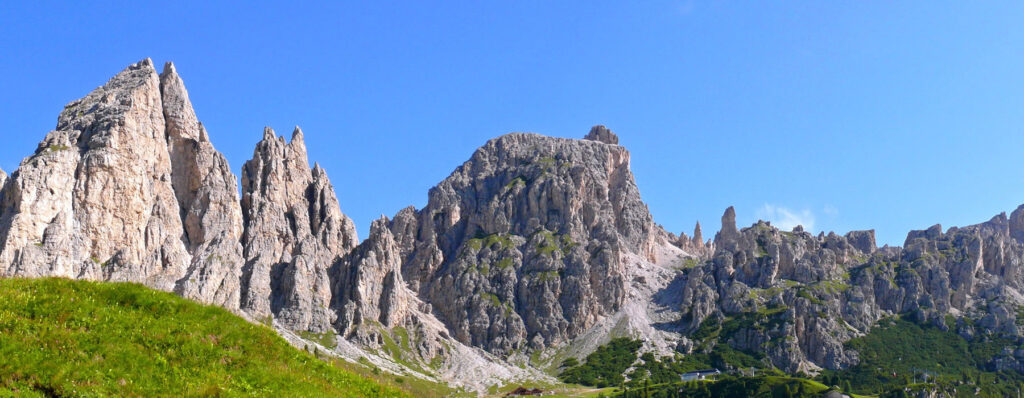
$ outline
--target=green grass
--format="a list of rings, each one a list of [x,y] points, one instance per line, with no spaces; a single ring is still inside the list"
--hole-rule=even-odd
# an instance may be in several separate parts
[[[467,398],[476,397],[476,394],[471,393],[442,384],[409,376],[399,376],[382,371],[365,360],[357,364],[337,359],[330,359],[331,363],[336,367],[395,390],[400,390],[407,393],[413,397],[422,398]]]
[[[681,264],[677,269],[682,270],[694,268],[704,263],[698,258],[694,258],[690,257],[692,258],[687,258],[683,260]]]
[[[398,389],[381,385],[339,368],[292,347],[269,328],[249,323],[223,309],[198,304],[167,293],[155,291],[136,284],[90,282],[59,279],[0,279],[0,396],[289,396],[400,397],[408,395]]]
[[[635,387],[628,387],[624,390],[608,395],[609,397],[666,398],[681,397],[704,398],[732,398],[761,397],[769,398],[780,397],[818,398],[830,389],[820,383],[802,378],[769,376],[746,377],[720,376],[716,381],[703,381],[677,382],[655,384],[651,383]]]
[[[307,331],[301,331],[297,333],[303,338],[310,341],[313,341],[327,348],[331,349],[335,348],[337,344],[333,333],[322,333],[320,334]]]

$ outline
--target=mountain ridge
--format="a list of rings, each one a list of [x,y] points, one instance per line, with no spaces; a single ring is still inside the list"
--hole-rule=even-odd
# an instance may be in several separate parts
[[[554,138],[530,133],[511,133],[490,139],[429,192],[424,208],[408,207],[374,221],[365,240],[359,241],[353,222],[342,212],[337,193],[322,166],[309,164],[302,130],[296,126],[289,141],[267,128],[241,172],[241,184],[197,117],[176,67],[168,62],[159,75],[149,58],[132,65],[61,112],[57,126],[10,176],[0,172],[0,276],[59,276],[82,279],[138,282],[205,303],[219,305],[253,321],[270,324],[295,344],[320,339],[334,343],[324,351],[355,361],[361,359],[387,370],[479,390],[520,380],[554,380],[545,370],[565,358],[581,358],[616,336],[643,339],[643,351],[669,355],[709,354],[725,347],[757,357],[764,365],[791,373],[841,369],[856,365],[860,358],[843,343],[866,333],[887,316],[908,315],[969,338],[1024,336],[1017,318],[1024,301],[1024,206],[977,225],[909,232],[904,247],[877,247],[873,230],[812,235],[799,227],[784,232],[762,221],[737,229],[735,209],[727,208],[715,237],[706,241],[698,222],[692,236],[671,234],[655,223],[630,170],[630,155],[610,129],[596,125],[581,139]],[[1024,353],[1002,355],[994,366],[1024,372]]]

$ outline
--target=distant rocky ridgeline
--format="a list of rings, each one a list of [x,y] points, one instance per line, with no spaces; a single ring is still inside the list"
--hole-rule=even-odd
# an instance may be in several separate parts
[[[715,238],[706,242],[698,223],[692,236],[670,234],[654,223],[629,170],[629,154],[612,131],[597,125],[581,141],[514,132],[489,141],[431,191],[423,209],[407,208],[374,222],[366,240],[359,241],[352,221],[344,215],[325,169],[308,163],[302,131],[296,128],[288,141],[268,129],[241,171],[241,198],[236,177],[196,116],[180,77],[169,62],[158,75],[149,59],[131,66],[61,112],[57,126],[9,178],[0,170],[0,276],[45,276],[138,282],[228,309],[330,346],[322,337],[342,336],[338,353],[370,358],[391,357],[391,364],[421,376],[434,372],[449,381],[473,383],[506,381],[538,374],[501,361],[520,358],[532,364],[568,355],[581,357],[613,336],[641,337],[653,351],[710,352],[723,346],[764,357],[767,364],[789,371],[843,368],[858,362],[857,353],[844,349],[843,342],[868,331],[883,317],[903,313],[974,338],[1021,336],[1017,313],[1023,303],[1024,209],[969,227],[910,232],[905,247],[876,248],[873,231],[813,235],[801,229],[781,231],[764,222],[739,230],[730,207]],[[1010,351],[998,361],[1001,368],[1024,369]]]
[[[790,232],[779,230],[762,221],[737,231],[732,207],[722,216],[722,228],[714,239],[715,254],[680,275],[682,328],[689,337],[681,340],[680,352],[712,352],[719,343],[741,351],[765,355],[769,363],[788,372],[840,369],[859,363],[857,352],[844,349],[843,342],[868,332],[884,317],[900,315],[956,332],[966,339],[1010,338],[1021,344],[1024,276],[1020,271],[1024,256],[1024,205],[1009,215],[1001,214],[982,224],[942,231],[940,225],[909,233],[904,247],[875,247],[874,231],[856,231],[840,236],[833,233],[813,235],[798,227]],[[1024,351],[1010,346],[988,366],[1001,370],[1009,368],[1024,373]]]

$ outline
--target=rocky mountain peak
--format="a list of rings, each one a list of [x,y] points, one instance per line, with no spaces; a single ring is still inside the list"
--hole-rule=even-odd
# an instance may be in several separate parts
[[[1011,237],[1019,242],[1024,243],[1024,205],[1021,205],[1011,212],[1008,222],[1008,226]]]
[[[172,62],[167,62],[160,76],[160,87],[167,127],[166,131],[169,141],[183,140],[200,141],[200,134],[199,124],[183,82],[181,78],[177,73]]]
[[[301,128],[294,129],[291,141],[287,143],[266,127],[263,139],[256,146],[253,157],[243,166],[241,207],[245,225],[242,241],[244,248],[245,265],[242,270],[241,307],[258,317],[274,316],[294,330],[330,331],[336,317],[329,309],[332,291],[328,269],[344,254],[352,250],[357,242],[354,224],[341,210],[334,190],[323,168],[310,169]]]
[[[678,238],[674,239],[671,243],[682,250],[687,254],[698,259],[708,259],[714,252],[714,243],[704,241],[701,223],[697,221],[694,229],[692,238],[684,232],[681,232]]]
[[[389,227],[390,222],[385,216],[372,222],[368,239],[361,244],[344,259],[340,268],[339,278],[340,283],[338,303],[341,313],[338,324],[345,330],[363,324],[368,320],[390,327],[398,325],[407,314],[413,293],[407,291],[401,273],[401,255]]]
[[[182,229],[175,193],[171,183],[172,169],[166,138],[166,130],[159,79],[148,58],[127,68],[85,97],[68,104],[58,119],[57,129],[47,134],[34,155],[23,161],[15,178],[5,190],[0,253],[0,269],[3,274],[32,276],[51,275],[140,281],[169,290],[185,270],[190,256],[181,241]]]
[[[203,125],[199,122],[182,79],[171,62],[167,62],[160,76],[160,84],[167,145],[172,167],[171,181],[177,200],[184,233],[181,239],[192,255],[189,271],[177,284],[175,291],[187,297],[194,297],[206,302],[212,302],[235,309],[239,299],[238,287],[239,267],[242,262],[242,248],[240,242],[243,230],[236,178],[224,156],[214,148]]]
[[[850,231],[845,236],[846,240],[854,247],[863,253],[870,254],[874,253],[876,249],[875,232],[872,228],[872,230],[858,231]]]
[[[726,241],[735,238],[738,234],[736,223],[736,216],[734,207],[730,206],[725,211],[721,219],[721,227],[715,238],[715,243],[717,244],[721,241]]]
[[[595,141],[613,145],[618,145],[619,140],[617,135],[603,125],[597,125],[592,128],[584,138],[586,140]]]
[[[475,152],[470,159],[430,191],[428,205],[413,216],[407,210],[396,216],[391,227],[407,258],[402,267],[404,277],[424,301],[429,302],[458,340],[501,354],[525,347],[541,348],[568,341],[620,306],[625,294],[625,264],[622,259],[628,252],[644,258],[650,255],[656,229],[629,170],[629,153],[622,147],[595,142],[547,137],[534,134],[513,133],[491,140]],[[472,295],[452,295],[452,291],[479,292]]]

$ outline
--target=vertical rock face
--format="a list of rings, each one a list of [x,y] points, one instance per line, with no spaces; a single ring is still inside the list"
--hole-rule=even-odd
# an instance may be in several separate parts
[[[4,203],[3,202],[3,188],[7,180],[7,175],[1,168],[0,170],[0,204]],[[2,206],[0,206],[0,220],[2,220]]]
[[[354,225],[348,217],[341,213],[336,196],[324,171],[319,166],[309,169],[302,131],[296,128],[289,143],[268,128],[264,132],[263,140],[257,144],[253,158],[244,165],[242,176],[242,198],[241,205],[245,228],[242,240],[245,260],[241,289],[241,308],[258,317],[275,316],[289,327],[297,330],[326,331],[335,320],[329,308],[332,294],[328,270],[337,259],[354,248],[357,241]]]
[[[386,327],[392,327],[400,324],[408,314],[410,303],[414,301],[401,274],[401,252],[388,226],[389,221],[385,218],[373,221],[369,237],[345,258],[339,265],[337,272],[338,276],[333,307],[338,309],[340,315],[337,322],[338,328],[344,334],[353,326],[364,324],[366,320],[377,322]]]
[[[875,231],[873,230],[868,230],[866,231],[852,231],[847,233],[845,237],[850,244],[860,251],[866,254],[871,254],[876,250]]]
[[[172,63],[167,63],[160,77],[160,88],[166,125],[167,144],[172,166],[171,182],[179,205],[179,214],[183,228],[182,241],[192,255],[189,270],[174,290],[181,295],[230,308],[238,308],[240,267],[243,262],[241,245],[242,223],[236,179],[223,155],[214,149],[204,128],[198,121],[182,81]]]
[[[3,205],[4,201],[4,187],[7,181],[7,174],[0,168],[0,221],[3,221],[4,209]],[[2,233],[4,228],[0,224],[0,233]],[[0,272],[5,268],[0,263]],[[2,235],[0,235],[0,238],[2,238]]]
[[[1019,242],[1024,242],[1024,205],[1021,205],[1011,213],[1009,220],[1009,231],[1012,238]]]
[[[177,201],[171,182],[172,169],[168,152],[159,80],[149,59],[128,68],[85,97],[66,106],[59,119],[57,129],[49,133],[32,156],[23,161],[4,193],[0,269],[5,275],[81,277],[142,282],[169,291],[188,266],[190,257],[181,239],[182,232]]]
[[[738,236],[738,231],[736,225],[736,217],[734,208],[730,205],[725,211],[721,219],[721,226],[720,230],[715,237],[715,243],[720,243],[725,244],[726,242],[730,242]]]
[[[656,228],[629,171],[629,154],[624,148],[611,144],[614,133],[597,127],[588,134],[596,140],[571,140],[516,133],[491,140],[439,185],[430,190],[428,205],[417,213],[408,208],[397,215],[390,226],[404,257],[402,274],[419,296],[428,302],[458,340],[498,353],[508,353],[528,345],[537,349],[566,342],[618,308],[624,298],[624,256],[627,252],[649,258]]]

